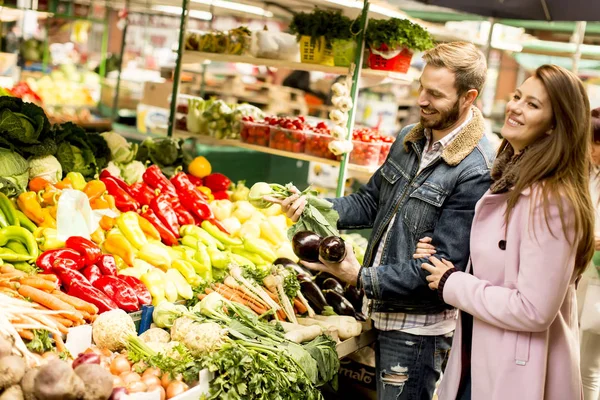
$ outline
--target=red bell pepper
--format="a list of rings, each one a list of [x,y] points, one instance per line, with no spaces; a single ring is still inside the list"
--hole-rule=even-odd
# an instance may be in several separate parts
[[[100,290],[118,305],[118,307],[127,312],[139,311],[139,302],[133,289],[125,282],[115,276],[103,276],[94,282],[93,285],[95,288]]]
[[[226,192],[228,191],[219,191],[215,192],[212,192],[212,194],[215,200],[229,200],[229,194]]]
[[[205,177],[203,181],[204,185],[210,189],[213,193],[216,192],[228,190],[231,185],[231,180],[224,175],[219,173],[214,173]]]
[[[178,222],[180,226],[186,225],[195,224],[195,221],[191,213],[189,212],[182,206],[178,197],[176,197],[171,199],[171,204],[177,216]]]
[[[146,184],[142,182],[132,184],[130,188],[134,199],[142,206],[149,205],[152,200],[155,196],[155,192]]]
[[[192,175],[188,173],[186,175],[188,178],[196,187],[203,186],[203,182],[202,178],[197,177]]]
[[[178,221],[178,217],[171,204],[171,197],[167,194],[163,193],[159,193],[151,202],[150,207],[167,228],[177,237],[179,237],[179,230],[180,226]]]
[[[98,307],[100,313],[101,313],[119,308],[116,303],[101,291],[97,289],[88,282],[86,281],[82,281],[74,280],[70,286],[67,293],[80,299],[88,302]]]
[[[178,194],[182,192],[185,192],[194,190],[198,190],[196,186],[192,183],[188,177],[188,175],[182,172],[179,172],[172,177],[170,181],[176,190]]]
[[[55,273],[59,278],[61,282],[63,287],[68,290],[72,286],[74,282],[79,282],[90,283],[83,274],[75,269],[76,262],[72,260],[66,259],[56,259],[53,265],[53,269]]]
[[[161,193],[166,194],[173,197],[177,195],[175,188],[173,185],[162,172],[157,165],[152,165],[146,169],[142,176],[145,183],[151,188],[160,190]]]
[[[102,254],[98,259],[95,264],[99,269],[103,275],[115,276],[117,273],[117,266],[116,261],[113,255],[109,254]]]
[[[105,178],[110,178],[114,180],[122,190],[126,192],[131,196],[133,197],[133,193],[130,186],[121,178],[117,176],[111,174],[108,170],[104,169],[101,173],[99,177],[101,180]]]
[[[143,206],[140,215],[146,219],[156,228],[159,233],[161,237],[162,242],[169,246],[174,246],[178,244],[178,239],[179,235],[174,235],[172,231],[168,228],[165,225],[158,217],[154,211],[147,206]]]
[[[77,251],[72,249],[66,248],[61,249],[49,250],[44,252],[38,257],[36,261],[36,265],[44,271],[44,273],[53,273],[54,263],[57,259],[68,259],[75,262],[73,265],[74,268],[79,269],[85,267],[85,263],[83,258],[81,254]]]
[[[136,211],[139,207],[139,203],[126,191],[122,189],[119,185],[118,181],[113,177],[105,177],[100,179],[106,186],[108,193],[113,196],[115,200],[115,205],[119,211],[123,212],[132,211]]]
[[[66,247],[77,251],[83,256],[85,265],[87,266],[95,264],[96,262],[102,254],[100,247],[93,242],[85,238],[77,236],[72,236],[67,239],[65,243]]]
[[[152,302],[152,297],[148,289],[138,278],[131,276],[121,275],[117,276],[130,286],[134,291],[139,301],[140,305],[150,305]]]
[[[90,265],[83,270],[83,274],[88,281],[93,285],[95,281],[102,277],[102,273],[100,269],[97,265]]]

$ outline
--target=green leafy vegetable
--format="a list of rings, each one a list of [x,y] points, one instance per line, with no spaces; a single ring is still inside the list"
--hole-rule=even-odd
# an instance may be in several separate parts
[[[297,278],[296,274],[287,272],[289,273],[285,273],[283,286],[285,291],[286,296],[290,299],[295,299],[300,288],[300,284]]]
[[[12,151],[0,148],[0,177],[7,181],[13,182],[12,183],[19,193],[27,190],[27,188],[29,177],[29,171],[28,173],[29,166],[28,162],[20,155]],[[4,182],[5,187],[11,186],[10,191],[15,190],[11,185]]]
[[[384,43],[390,49],[394,49],[400,47],[404,47],[418,51],[423,51],[434,47],[433,41],[429,33],[421,26],[406,19],[390,18],[392,19],[370,19],[368,25],[366,33],[366,42],[371,48],[379,49]]]
[[[27,344],[27,348],[33,352],[40,354],[53,349],[53,341],[51,340],[49,332],[45,330],[35,329],[37,330],[33,330],[34,338]]]
[[[186,167],[191,161],[191,154],[183,149],[184,140],[177,140],[169,138],[164,138],[150,139],[150,138],[143,141],[138,149],[136,159],[142,163],[151,162],[159,166],[164,174],[170,177],[175,174],[175,169],[180,166]]]
[[[320,384],[331,383],[333,388],[337,390],[337,373],[340,367],[340,364],[336,347],[336,343],[329,335],[321,335],[319,336],[303,346],[306,351],[316,360],[318,367]]]

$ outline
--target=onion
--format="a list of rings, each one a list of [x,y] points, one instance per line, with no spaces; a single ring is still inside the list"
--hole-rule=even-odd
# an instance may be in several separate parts
[[[124,387],[126,386],[124,381],[123,380],[120,376],[113,376],[113,387],[115,388],[120,387]]]
[[[131,370],[141,373],[145,371],[148,367],[148,365],[143,361],[139,361],[131,366]]]
[[[126,389],[123,387],[119,387],[113,389],[111,396],[108,400],[124,400],[124,399],[128,398]]]
[[[159,378],[160,378],[162,374],[160,369],[156,367],[152,367],[147,369],[146,369],[142,375],[142,378],[149,375],[155,376]]]
[[[91,352],[92,353],[82,353],[73,361],[72,368],[74,369],[78,366],[84,364],[100,364],[101,362],[101,357],[99,354]]]
[[[161,379],[154,375],[149,374],[147,375],[142,375],[142,382],[143,382],[148,386],[161,386]]]
[[[60,358],[59,357],[57,353],[50,351],[49,351],[42,354],[42,358],[47,361],[48,361]]]
[[[120,355],[114,358],[110,364],[110,372],[114,375],[120,375],[124,373],[125,372],[130,372],[131,370],[131,365],[127,359],[126,356]]]
[[[166,398],[166,392],[164,388],[159,384],[158,386],[148,386],[147,393],[151,393],[157,391],[158,391],[160,398],[160,400],[165,400]]]
[[[127,389],[129,393],[144,392],[147,390],[147,385],[144,383],[140,381],[133,381],[127,385]]]
[[[161,384],[164,389],[166,390],[168,386],[173,380],[172,376],[171,378],[171,373],[167,372],[165,372],[162,376],[161,380]]]
[[[126,386],[127,386],[131,383],[137,381],[141,381],[141,376],[138,374],[134,372],[126,372],[120,375],[120,376],[123,380]]]
[[[168,386],[166,390],[166,399],[170,399],[183,393],[188,390],[188,386],[183,382],[178,380],[173,380]]]

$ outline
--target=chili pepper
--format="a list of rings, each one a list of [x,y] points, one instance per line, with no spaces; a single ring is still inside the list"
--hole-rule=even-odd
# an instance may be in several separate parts
[[[120,187],[116,179],[112,177],[105,177],[100,180],[106,185],[108,193],[114,197],[116,207],[120,212],[134,211],[139,208],[139,203],[128,193]]]
[[[65,243],[67,247],[77,251],[83,256],[86,266],[95,264],[98,259],[102,253],[100,247],[91,241],[85,238],[77,236],[72,236],[67,239]]]
[[[193,260],[200,264],[201,268],[195,265],[194,266],[196,273],[202,276],[202,272],[206,270],[211,271],[212,265],[210,257],[207,250],[207,246],[200,242],[198,244],[198,248],[194,254]]]
[[[129,185],[121,178],[117,176],[112,175],[109,171],[105,169],[101,173],[99,177],[101,181],[105,178],[109,178],[115,181],[120,188],[132,197],[133,197],[133,194]]]
[[[52,206],[58,204],[58,200],[61,194],[61,192],[51,185],[47,185],[45,189],[42,190],[37,193],[37,199],[41,206]]]
[[[115,254],[112,254],[115,260],[117,271],[120,271],[126,268],[128,268],[128,266],[123,259],[119,256]]]
[[[3,246],[13,251],[18,254],[28,255],[29,254],[27,248],[20,242],[14,240],[10,240]]]
[[[147,287],[149,291],[152,296],[152,304],[156,306],[160,303],[165,300],[165,283],[161,275],[158,270],[150,270],[141,276],[140,281]]]
[[[212,193],[222,191],[228,190],[231,184],[231,180],[223,174],[217,173],[213,173],[204,178],[203,182],[205,186],[211,189]]]
[[[118,256],[124,260],[127,265],[132,266],[135,258],[136,252],[135,248],[131,245],[124,235],[118,231],[112,230],[108,232],[107,237],[103,244],[103,245],[107,252],[111,253]]]
[[[100,246],[105,239],[105,234],[103,229],[99,227],[90,235],[91,241]]]
[[[139,214],[135,214],[137,215],[139,225],[141,229],[149,241],[151,240],[160,241],[161,239],[160,233],[158,231],[156,227],[150,223],[147,219],[143,217]]]
[[[264,243],[259,242],[259,239],[251,238],[247,238],[243,240],[245,250],[249,252],[254,253],[258,255],[268,262],[271,263],[277,259],[276,255],[268,246],[263,244]]]
[[[90,205],[93,210],[102,209],[107,209],[116,210],[116,202],[114,197],[106,192],[98,198],[90,201]]]
[[[196,272],[194,267],[191,262],[183,260],[174,260],[172,264],[173,269],[178,270],[185,279],[190,285],[197,286],[200,282],[200,278]]]
[[[115,258],[113,255],[106,254],[102,254],[98,259],[95,264],[100,270],[103,275],[109,275],[113,276],[117,274],[117,266]]]
[[[133,312],[139,310],[139,302],[133,289],[126,283],[116,276],[103,276],[91,284],[104,293],[122,309],[127,312]]]
[[[156,267],[166,271],[167,269],[171,267],[172,260],[169,254],[165,248],[166,246],[161,243],[148,243],[142,247],[138,253],[138,258],[143,260]]]
[[[115,218],[109,217],[105,215],[103,215],[99,222],[99,227],[106,231],[107,231],[113,228],[115,224]]]
[[[161,276],[164,282],[165,295],[166,301],[173,302],[177,301],[178,295],[177,285],[175,283],[170,277],[166,275],[166,273],[160,270],[156,270]]]
[[[39,251],[37,243],[33,233],[22,227],[18,226],[8,226],[0,229],[0,247],[6,245],[9,241],[14,240],[19,242],[23,244],[27,249],[29,256],[37,258],[39,254]]]
[[[50,228],[36,228],[33,233],[39,246],[40,250],[45,251],[49,250],[58,249],[65,247],[65,242],[57,238],[58,234],[56,229]]]
[[[68,178],[66,177],[61,180],[54,185],[57,189],[63,190],[64,189],[71,189],[73,188],[71,180]]]
[[[156,190],[157,188],[162,193],[174,197],[177,195],[177,191],[171,182],[165,176],[157,165],[152,165],[146,169],[142,176],[145,183],[151,188]]]
[[[141,205],[149,205],[152,200],[155,196],[155,192],[144,182],[138,182],[130,186],[130,190],[135,200]]]
[[[232,258],[239,266],[243,267],[247,267],[254,268],[256,267],[255,263],[254,263],[245,257],[241,255],[237,254],[231,254]]]
[[[100,269],[97,265],[90,265],[83,270],[83,274],[88,281],[93,285],[94,285],[95,280],[96,281],[103,276],[103,275]]]
[[[211,189],[205,186],[201,186],[197,188],[201,194],[201,195],[206,201],[210,202],[214,200],[215,199],[213,194],[212,193]]]
[[[174,269],[169,269],[166,273],[167,279],[174,283],[177,290],[178,295],[182,298],[187,300],[192,298],[194,295],[190,284],[178,270]]]
[[[225,245],[229,245],[234,246],[243,244],[240,239],[232,237],[226,233],[221,231],[216,224],[212,221],[207,220],[202,223],[201,227],[216,239],[223,243]]]
[[[28,186],[30,191],[38,192],[44,189],[51,182],[49,182],[45,179],[41,177],[35,177],[34,179],[30,180]]]
[[[259,265],[266,264],[266,261],[259,255],[258,254],[247,251],[244,247],[232,246],[231,248],[230,246],[230,251],[235,254],[239,255],[247,259],[256,265]]]
[[[56,229],[57,227],[56,219],[52,216],[52,211],[48,208],[44,208],[42,209],[43,221],[37,226],[44,228],[52,228]]]
[[[179,237],[179,225],[177,215],[173,209],[170,203],[170,198],[167,194],[159,193],[151,202],[150,207],[167,228],[177,237]]]
[[[0,227],[13,226],[19,226],[20,222],[16,210],[11,201],[4,193],[0,193],[0,213],[2,216],[0,219]]]
[[[72,267],[78,270],[84,268],[85,266],[84,260],[81,254],[77,251],[69,248],[63,249],[57,249],[44,251],[36,260],[36,265],[40,268],[47,273],[51,273],[53,269],[56,260],[63,260],[67,259],[73,261]]]
[[[4,262],[11,262],[9,263],[18,262],[28,262],[33,260],[34,258],[27,254],[19,254],[12,250],[8,248],[0,248],[0,259]]]
[[[217,249],[213,247],[207,247],[207,251],[209,255],[211,262],[212,267],[220,269],[227,269],[231,261],[230,256],[226,252],[222,252]]]
[[[65,258],[57,258],[53,263],[52,267],[52,271],[59,277],[63,285],[67,290],[75,281],[79,281],[89,283],[85,277],[82,273],[78,271],[80,264],[75,261],[71,259]]]
[[[175,245],[178,243],[177,238],[164,224],[158,217],[154,212],[154,211],[147,206],[143,206],[141,212],[141,216],[154,226],[158,232],[163,243],[169,246]]]
[[[100,313],[116,309],[118,308],[117,304],[105,294],[101,291],[97,289],[88,282],[85,281],[73,280],[68,290],[68,294],[93,304],[98,307]]]
[[[116,220],[117,226],[121,232],[134,247],[138,250],[145,246],[148,242],[146,237],[139,224],[138,216],[134,211],[130,211],[121,214]]]
[[[97,180],[92,180],[88,182],[84,188],[83,191],[86,195],[90,201],[100,198],[106,191],[106,186],[103,181]]]
[[[189,192],[180,192],[179,197],[182,206],[197,218],[202,221],[209,219],[214,218],[212,211],[210,207],[206,201],[197,193]]]
[[[203,181],[202,178],[197,177],[188,173],[186,175],[192,184],[193,184],[197,187],[201,186],[203,185]]]
[[[181,228],[181,235],[185,237],[186,236],[192,236],[199,240],[207,246],[212,246],[217,248],[220,250],[224,250],[225,246],[219,241],[212,236],[202,228],[194,225],[186,225]]]
[[[133,289],[140,304],[141,305],[150,305],[152,302],[152,297],[146,286],[137,278],[132,276],[122,275],[117,276],[126,283]]]
[[[66,176],[66,178],[70,180],[72,185],[73,189],[81,191],[85,188],[86,184],[86,181],[84,177],[81,173],[75,172],[69,172]]]
[[[195,220],[191,213],[186,210],[181,204],[178,198],[171,198],[172,202],[171,204],[177,216],[178,221],[179,225],[195,224]]]
[[[15,213],[16,213],[19,224],[21,226],[32,232],[34,232],[37,227],[22,211],[18,210],[15,209]]]
[[[44,216],[43,214],[41,205],[37,202],[37,194],[34,192],[25,192],[18,196],[17,203],[21,211],[23,211],[26,216],[39,226],[44,220]]]
[[[212,194],[214,198],[214,200],[229,200],[229,193],[228,195],[227,191],[216,191],[218,192],[213,192]]]

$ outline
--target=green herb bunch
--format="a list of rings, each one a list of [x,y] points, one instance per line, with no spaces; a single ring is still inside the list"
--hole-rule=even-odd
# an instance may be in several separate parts
[[[390,49],[402,47],[418,51],[423,51],[432,48],[434,45],[431,35],[422,27],[406,19],[401,19],[393,18],[388,20],[376,19],[370,19],[366,33],[366,42],[369,47],[377,49],[385,44]]]
[[[351,39],[355,33],[354,30],[358,29],[355,24],[356,20],[352,20],[338,11],[324,10],[316,7],[312,13],[307,13],[301,12],[295,14],[290,25],[290,31],[298,36],[309,36],[313,41],[321,37],[325,37],[328,45],[330,45],[332,40],[337,39]]]

